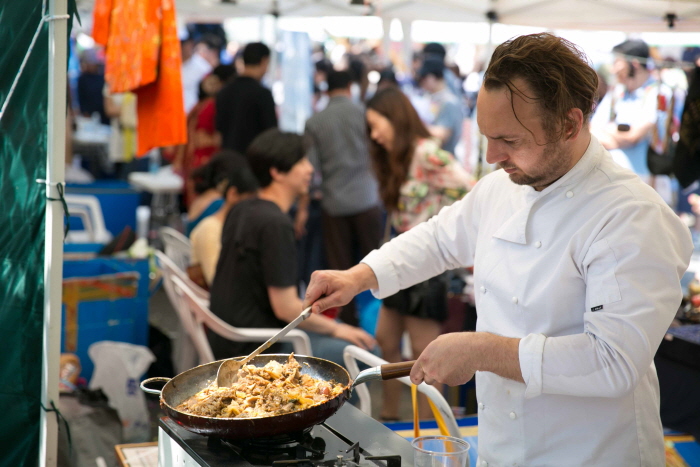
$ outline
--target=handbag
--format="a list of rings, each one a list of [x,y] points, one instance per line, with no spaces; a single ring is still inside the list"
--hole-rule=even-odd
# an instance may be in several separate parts
[[[647,165],[651,174],[656,175],[671,175],[673,172],[673,164],[676,144],[673,141],[666,145],[666,149],[662,154],[656,151],[653,145],[650,144],[647,153]]]

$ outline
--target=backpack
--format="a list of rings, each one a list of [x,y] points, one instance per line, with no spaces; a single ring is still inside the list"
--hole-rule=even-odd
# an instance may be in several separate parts
[[[661,83],[657,84],[658,89],[657,100],[657,116],[661,121],[654,124],[652,138],[647,150],[647,166],[651,174],[656,175],[671,175],[674,171],[673,163],[676,146],[676,142],[678,138],[679,123],[674,114],[676,99],[675,94],[675,88],[671,88]],[[659,129],[660,124],[664,129],[663,134],[660,134]]]

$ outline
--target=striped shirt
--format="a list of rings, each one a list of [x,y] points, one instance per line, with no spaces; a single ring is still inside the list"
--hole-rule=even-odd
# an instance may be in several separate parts
[[[379,205],[378,185],[372,170],[369,153],[365,118],[363,109],[346,97],[337,96],[331,98],[326,109],[311,117],[306,123],[305,132],[311,142],[309,158],[315,169],[321,175],[322,207],[329,215],[336,216],[354,215],[368,210]]]

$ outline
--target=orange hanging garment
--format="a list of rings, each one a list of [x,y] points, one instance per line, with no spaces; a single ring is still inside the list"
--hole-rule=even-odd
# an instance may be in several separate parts
[[[141,156],[153,148],[187,143],[186,119],[184,108],[181,72],[181,51],[176,22],[175,6],[173,0],[161,0],[161,24],[160,35],[162,39],[159,58],[158,77],[154,83],[137,89],[138,135],[137,155]]]
[[[102,45],[103,47],[107,45],[109,34],[109,29],[112,6],[112,0],[95,0],[93,11],[93,29],[92,36],[96,43]]]
[[[105,79],[112,93],[132,91],[137,95],[138,133],[137,156],[144,156],[150,149],[186,143],[186,125],[182,88],[180,46],[177,34],[175,9],[173,0],[95,0],[93,33],[97,42],[106,45]]]
[[[110,7],[106,46],[105,80],[109,85],[110,93],[118,93],[132,91],[142,86],[152,83],[157,79],[161,37],[161,20],[160,16],[161,0],[99,0],[104,3],[94,11],[95,20],[102,21],[92,28],[100,40],[104,39],[104,26],[105,8]]]

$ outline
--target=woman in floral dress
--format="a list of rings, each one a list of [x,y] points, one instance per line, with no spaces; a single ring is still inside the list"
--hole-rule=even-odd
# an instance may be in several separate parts
[[[470,177],[450,153],[440,149],[440,144],[433,139],[407,97],[397,88],[389,88],[379,92],[368,102],[366,116],[371,143],[370,150],[380,188],[380,195],[387,211],[387,221],[397,235],[434,216],[443,207],[451,204],[465,195],[471,182]],[[383,301],[377,325],[376,336],[382,351],[383,358],[390,362],[401,361],[401,341],[404,331],[408,332],[414,358],[418,357],[428,344],[440,335],[441,323],[447,318],[447,281],[444,274],[399,292]],[[384,388],[384,400],[381,417],[388,420],[397,418],[400,386],[396,381],[386,381]],[[430,417],[430,409],[424,402],[421,406],[421,416]]]

